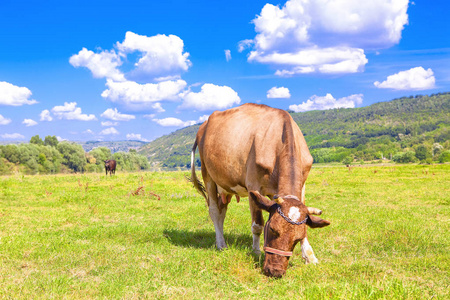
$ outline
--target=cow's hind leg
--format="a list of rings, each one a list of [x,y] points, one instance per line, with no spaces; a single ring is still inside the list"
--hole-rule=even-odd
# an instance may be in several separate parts
[[[260,238],[262,231],[263,233],[264,226],[264,222],[261,209],[257,207],[254,201],[249,201],[252,219],[252,224],[251,229],[253,236],[253,243],[252,248],[254,253],[258,255],[261,254],[260,247]]]
[[[215,182],[208,178],[210,180],[205,180],[206,187],[208,195],[209,214],[213,222],[215,230],[216,238],[216,245],[219,250],[223,249],[227,247],[224,236],[223,227],[227,209],[227,204],[221,202],[218,196],[217,186]]]

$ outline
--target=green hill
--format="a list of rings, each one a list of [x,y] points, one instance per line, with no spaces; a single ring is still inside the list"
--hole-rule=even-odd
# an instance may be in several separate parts
[[[337,162],[359,160],[369,161],[383,159],[392,159],[400,161],[399,157],[408,153],[412,156],[410,160],[437,160],[442,152],[450,149],[450,93],[440,93],[427,96],[421,95],[406,97],[386,102],[377,103],[366,107],[347,109],[337,109],[299,113],[290,112],[292,116],[303,132],[315,162]],[[162,137],[140,148],[138,152],[147,156],[153,166],[166,167],[190,167],[190,153],[199,125],[194,125],[177,131]]]

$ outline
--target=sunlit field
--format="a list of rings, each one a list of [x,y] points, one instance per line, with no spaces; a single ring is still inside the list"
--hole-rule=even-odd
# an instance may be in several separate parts
[[[189,172],[164,172],[118,173],[110,178],[103,174],[30,176],[17,175],[0,177],[0,298],[11,299],[219,299],[450,299],[450,165],[369,166],[348,168],[343,166],[314,166],[308,179],[306,189],[307,205],[323,209],[323,218],[332,221],[329,227],[308,230],[309,240],[319,261],[319,265],[304,265],[300,247],[296,248],[285,277],[278,279],[267,278],[262,272],[263,256],[251,255],[251,221],[247,198],[237,204],[233,197],[225,222],[225,235],[229,248],[223,251],[216,251],[214,229],[204,200],[184,178]]]

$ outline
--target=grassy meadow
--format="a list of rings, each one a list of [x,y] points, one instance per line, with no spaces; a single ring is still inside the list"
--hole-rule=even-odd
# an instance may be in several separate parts
[[[315,265],[304,265],[299,245],[295,250],[285,277],[277,279],[268,278],[262,274],[263,255],[259,257],[251,254],[250,215],[247,198],[237,204],[233,197],[225,222],[225,235],[229,248],[224,251],[216,251],[214,229],[204,200],[184,178],[187,172],[161,172],[119,173],[111,177],[99,174],[47,175],[37,176],[17,175],[0,177],[0,299],[269,299],[450,299],[450,164],[442,165],[412,165],[348,167],[314,166],[307,182],[307,204],[324,210],[322,217],[331,221],[331,226],[308,231],[309,240],[320,263]]]

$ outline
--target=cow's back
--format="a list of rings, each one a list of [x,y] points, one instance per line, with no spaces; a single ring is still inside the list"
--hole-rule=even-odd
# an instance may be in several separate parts
[[[298,127],[287,112],[263,105],[251,104],[245,104],[239,107],[222,112],[214,112],[200,128],[197,137],[197,141],[202,162],[202,170],[203,176],[208,175],[221,187],[227,190],[245,196],[245,191],[241,187],[264,190],[266,194],[270,194],[277,189],[278,182],[272,176],[273,172],[278,172],[280,156],[284,146],[287,132],[292,131],[294,147],[299,156],[304,153],[306,157],[310,155],[302,134]],[[297,168],[301,171],[301,163]],[[241,193],[237,193],[237,189],[241,189]]]

